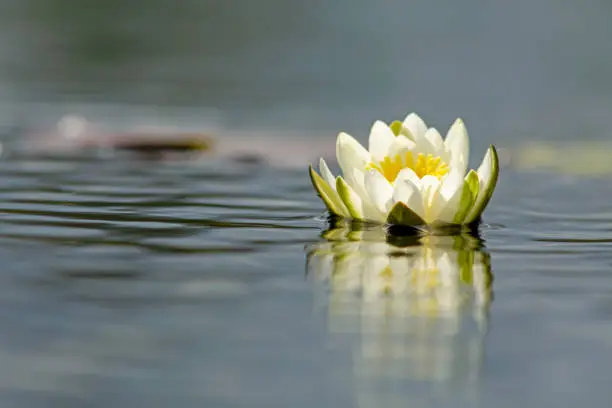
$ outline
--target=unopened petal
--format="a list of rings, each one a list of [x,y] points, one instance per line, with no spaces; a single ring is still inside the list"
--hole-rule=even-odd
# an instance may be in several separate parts
[[[466,218],[465,223],[470,224],[478,220],[488,204],[492,196],[498,180],[499,172],[499,162],[496,150],[494,146],[490,146],[480,167],[477,172],[479,180],[479,192],[473,207]]]

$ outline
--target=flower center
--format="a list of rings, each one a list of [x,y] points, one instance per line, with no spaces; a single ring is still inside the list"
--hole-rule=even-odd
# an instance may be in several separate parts
[[[390,182],[394,182],[401,170],[405,168],[409,168],[413,170],[420,179],[429,174],[439,179],[448,173],[449,169],[448,165],[442,161],[440,157],[430,154],[426,155],[419,153],[415,158],[411,152],[407,152],[402,155],[398,154],[392,158],[387,156],[381,162],[377,163],[372,162],[368,164],[368,169],[376,169]]]

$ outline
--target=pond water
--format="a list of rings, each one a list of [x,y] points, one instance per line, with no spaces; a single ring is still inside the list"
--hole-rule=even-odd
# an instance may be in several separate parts
[[[0,407],[8,407],[425,407],[546,407],[605,406],[612,398],[612,190],[609,135],[611,102],[608,3],[592,0],[576,4],[547,0],[484,5],[476,1],[430,3],[328,1],[324,2],[268,1],[257,7],[244,2],[186,1],[181,9],[161,1],[99,2],[83,8],[75,1],[4,1],[0,29],[0,126],[3,145],[0,172]],[[321,155],[333,158],[335,133],[347,129],[363,142],[374,118],[389,120],[414,109],[442,130],[461,114],[471,134],[471,165],[476,166],[489,143],[499,145],[503,166],[497,190],[478,230],[458,236],[413,237],[388,234],[380,228],[353,229],[328,221],[307,176],[307,164]],[[221,154],[167,159],[103,150],[80,150],[56,137],[28,140],[30,126],[45,129],[66,113],[81,113],[114,129],[127,129],[136,124],[207,130],[225,146]],[[237,152],[270,153],[263,161],[231,155]]]
[[[609,369],[612,359],[611,243],[612,215],[601,196],[612,187],[607,179],[588,182],[576,177],[503,170],[502,181],[477,236],[415,238],[385,235],[381,229],[354,231],[328,224],[304,170],[222,160],[160,162],[119,158],[14,156],[0,162],[1,309],[0,352],[5,363],[0,373],[0,400],[3,406],[221,406],[422,406],[576,406],[587,394],[590,402],[604,404],[610,398]]]

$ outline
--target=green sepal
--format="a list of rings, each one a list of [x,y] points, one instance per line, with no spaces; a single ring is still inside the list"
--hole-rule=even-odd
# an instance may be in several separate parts
[[[309,172],[312,183],[318,194],[321,198],[330,212],[336,216],[345,217],[349,217],[349,212],[338,195],[320,175],[313,169],[312,164],[309,167]]]
[[[486,208],[491,199],[499,178],[499,158],[496,149],[492,144],[490,146],[492,165],[492,175],[483,192],[483,197],[480,202],[476,202],[471,212],[465,222],[465,224],[471,224],[477,222]]]
[[[479,187],[479,179],[477,173],[471,169],[464,179],[464,184],[462,194],[460,201],[459,208],[453,220],[453,224],[462,224],[472,208],[478,195]]]
[[[348,210],[352,218],[358,220],[364,220],[364,215],[360,208],[355,205],[356,200],[362,201],[359,197],[355,192],[346,182],[340,175],[336,179],[336,189],[339,196]]]
[[[391,122],[390,126],[389,126],[395,136],[396,136],[400,135],[403,125],[401,121],[396,121],[398,120]]]
[[[392,225],[413,226],[422,226],[427,223],[403,202],[397,202],[393,207],[388,216],[386,222]]]

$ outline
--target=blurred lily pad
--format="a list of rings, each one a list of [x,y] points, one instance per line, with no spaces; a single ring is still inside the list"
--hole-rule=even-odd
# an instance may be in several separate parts
[[[503,149],[500,157],[503,165],[521,170],[536,171],[550,171],[579,176],[595,176],[612,174],[612,162],[610,158],[612,154],[612,143],[604,141],[586,141],[561,143],[557,142],[534,141],[525,143],[515,148]]]

